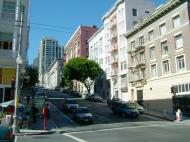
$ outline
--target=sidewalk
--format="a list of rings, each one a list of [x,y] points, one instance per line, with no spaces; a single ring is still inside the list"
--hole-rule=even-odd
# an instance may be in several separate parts
[[[28,129],[21,129],[20,131],[21,133],[16,135],[35,135],[50,134],[56,132],[56,131],[67,130],[71,128],[73,128],[77,126],[72,120],[65,115],[50,102],[46,102],[50,105],[50,118],[47,119],[47,126],[46,131],[44,131],[43,120],[44,122],[43,118],[42,118],[38,116],[35,124],[31,122]],[[24,97],[28,96],[28,95],[32,97],[32,93],[33,93],[31,89],[26,89],[28,90],[22,90],[22,98],[20,100],[22,104],[26,104],[26,99]],[[43,110],[38,110],[41,111]]]

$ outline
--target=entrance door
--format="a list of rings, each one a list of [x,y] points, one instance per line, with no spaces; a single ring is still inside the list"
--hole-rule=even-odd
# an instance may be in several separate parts
[[[137,101],[141,106],[143,102],[143,90],[137,90]]]

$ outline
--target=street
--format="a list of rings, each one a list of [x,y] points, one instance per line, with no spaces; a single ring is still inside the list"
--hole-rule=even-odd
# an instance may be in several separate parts
[[[84,106],[88,107],[90,111],[94,116],[95,120],[94,119],[94,124],[110,124],[114,123],[131,122],[136,122],[153,121],[162,121],[164,120],[154,117],[144,114],[142,114],[136,119],[123,118],[122,116],[118,115],[114,115],[111,111],[111,110],[107,105],[107,104],[104,99],[104,102],[90,102],[80,98],[76,98],[80,106]],[[72,119],[72,114],[63,111],[63,101],[64,97],[73,97],[71,96],[66,95],[68,94],[64,94],[60,92],[55,91],[51,91],[47,92],[47,94],[48,97],[50,102],[51,102],[59,109],[69,117]]]
[[[117,124],[114,124],[114,128],[101,129],[101,128],[97,130],[92,130],[72,132],[65,133],[59,134],[56,133],[51,135],[35,136],[22,136],[18,137],[17,141],[20,142],[52,142],[50,141],[59,142],[63,141],[70,142],[98,142],[96,141],[103,142],[136,142],[140,141],[153,142],[173,142],[184,141],[188,141],[189,137],[190,125],[182,123],[166,122],[156,121],[158,122],[144,122],[140,123],[136,122],[124,124],[123,126],[117,126]]]

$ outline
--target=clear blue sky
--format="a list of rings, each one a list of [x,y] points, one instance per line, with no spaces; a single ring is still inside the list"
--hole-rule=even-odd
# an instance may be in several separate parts
[[[58,40],[61,45],[65,45],[67,41],[68,41],[70,37],[79,25],[95,25],[99,27],[101,27],[103,23],[102,24],[101,18],[113,5],[115,1],[116,0],[31,0],[30,11],[30,18],[29,18],[31,23],[30,26],[31,26],[30,30],[29,45],[28,56],[29,64],[32,64],[34,58],[37,57],[38,51],[38,49],[40,45],[40,40],[45,36],[49,36],[54,38]],[[157,6],[165,2],[167,0],[154,0]]]

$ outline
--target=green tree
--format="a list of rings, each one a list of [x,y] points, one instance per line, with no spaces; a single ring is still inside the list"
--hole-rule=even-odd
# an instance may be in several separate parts
[[[93,83],[98,76],[102,73],[102,69],[101,68],[95,61],[89,60],[87,58],[81,57],[71,59],[65,66],[64,69],[64,75],[65,79],[70,80],[76,80],[82,83],[86,88],[88,92],[89,94],[90,92],[90,88]]]
[[[29,82],[29,86],[34,86],[37,82],[38,84],[38,70],[33,68],[30,66],[29,68],[28,66],[27,72],[28,70],[28,74],[30,77]]]

